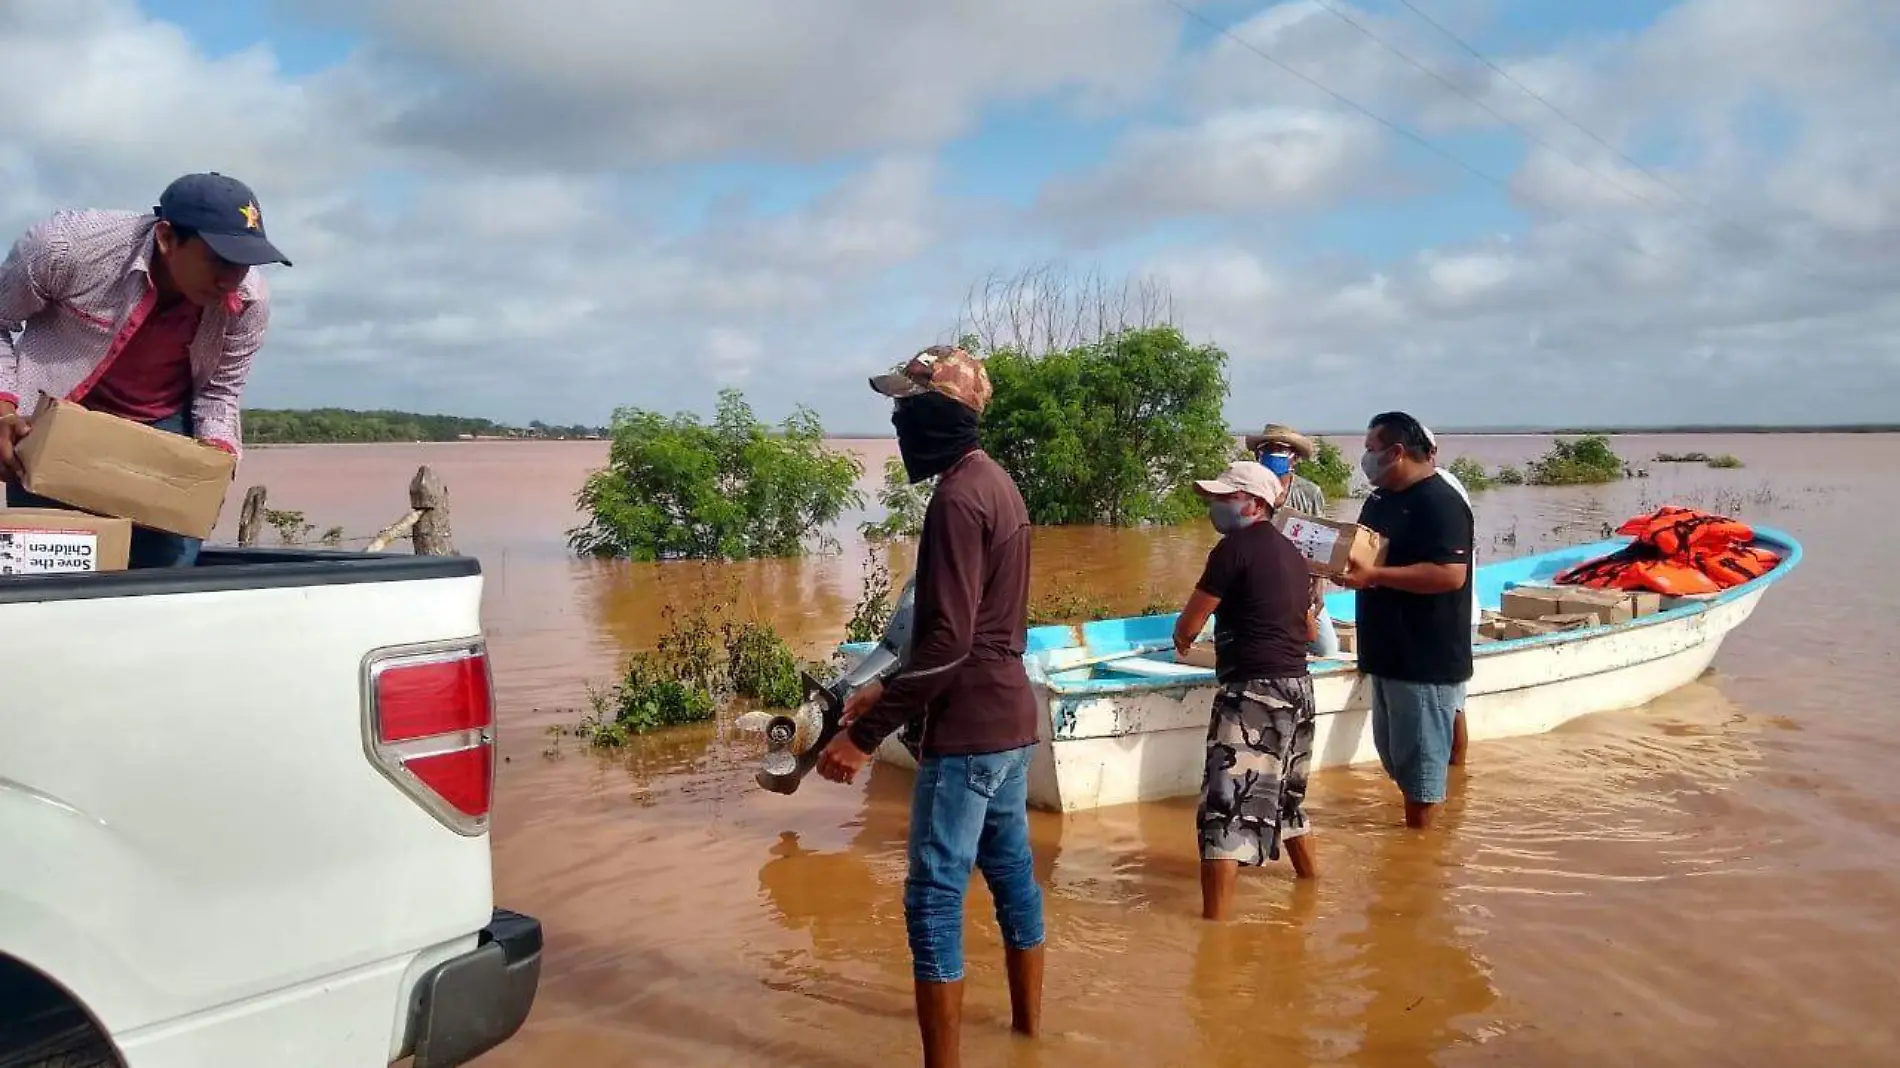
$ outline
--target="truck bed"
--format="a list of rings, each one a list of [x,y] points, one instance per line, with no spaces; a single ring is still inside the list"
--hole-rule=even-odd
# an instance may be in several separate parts
[[[201,551],[196,568],[152,569],[85,574],[10,576],[0,579],[0,604],[107,597],[125,597],[433,579],[480,577],[480,560],[467,556],[436,557],[314,549],[207,547]]]
[[[451,1064],[519,1027],[520,981],[489,1014],[454,1033],[432,1018],[431,990],[470,1005],[468,974],[485,990],[525,974],[512,958],[539,949],[538,926],[507,946],[511,967],[466,965],[503,931],[521,927],[494,908],[486,806],[492,789],[492,689],[480,630],[481,564],[475,559],[319,550],[205,548],[195,568],[0,578],[0,964],[11,956],[68,991],[111,1038],[131,1068],[270,1063],[275,1068],[378,1064],[417,1052],[418,1063]],[[405,769],[485,747],[488,787],[467,775],[431,796]],[[384,671],[410,678],[444,662],[476,665],[443,686],[439,677],[382,693]],[[466,730],[419,722],[413,709],[484,708]],[[468,817],[453,804],[480,793],[480,815]],[[376,710],[386,702],[405,711],[386,723]]]

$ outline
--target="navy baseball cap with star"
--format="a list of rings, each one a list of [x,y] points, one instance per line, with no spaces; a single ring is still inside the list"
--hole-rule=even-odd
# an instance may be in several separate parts
[[[231,263],[253,266],[277,262],[289,267],[292,263],[267,239],[258,202],[252,190],[241,181],[213,172],[181,176],[164,190],[155,211],[159,219],[196,232],[216,255]]]

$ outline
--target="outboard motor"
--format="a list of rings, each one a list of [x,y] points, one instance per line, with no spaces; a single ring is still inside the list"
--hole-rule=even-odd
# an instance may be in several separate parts
[[[789,795],[795,792],[839,730],[846,699],[856,690],[894,675],[909,658],[914,616],[915,578],[911,578],[900,593],[882,637],[864,658],[829,681],[820,681],[807,672],[803,676],[805,696],[797,710],[764,718],[763,730],[767,746],[756,780],[767,790]],[[914,755],[917,751],[919,723],[906,726],[904,742]]]

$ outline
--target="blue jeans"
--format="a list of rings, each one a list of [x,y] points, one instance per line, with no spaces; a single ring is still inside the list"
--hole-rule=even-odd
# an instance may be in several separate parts
[[[912,802],[904,906],[915,979],[932,982],[952,982],[963,978],[964,897],[974,868],[980,868],[992,894],[1003,939],[1011,949],[1030,949],[1044,941],[1041,891],[1034,878],[1027,817],[1027,772],[1034,745],[991,754],[927,757],[920,762]]]
[[[1369,676],[1372,689],[1372,726],[1375,745],[1386,773],[1396,782],[1408,802],[1431,804],[1444,802],[1456,712],[1465,705],[1466,684],[1428,684]]]
[[[130,543],[129,568],[182,567],[195,565],[201,546],[200,539],[134,526]],[[32,494],[16,485],[6,487],[6,503],[11,507],[74,510],[71,506]],[[191,434],[190,414],[188,409],[170,417],[146,424],[160,430],[186,436]]]

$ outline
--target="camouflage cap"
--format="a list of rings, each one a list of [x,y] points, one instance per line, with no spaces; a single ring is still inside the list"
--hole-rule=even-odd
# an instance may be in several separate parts
[[[918,352],[898,370],[870,378],[871,389],[895,399],[917,396],[927,392],[940,393],[981,415],[991,398],[992,388],[984,364],[962,348],[948,345],[935,345]]]

